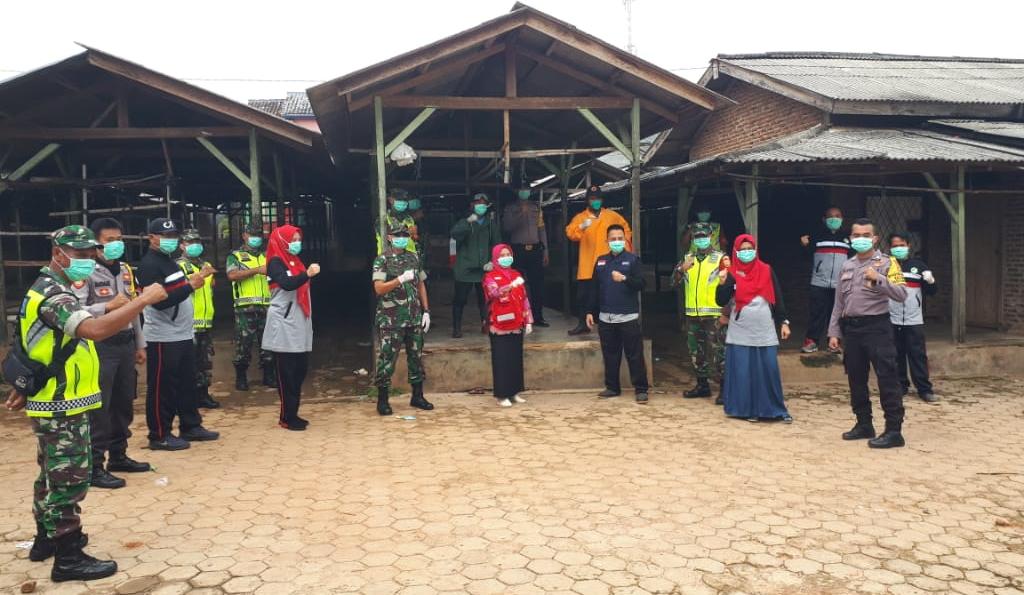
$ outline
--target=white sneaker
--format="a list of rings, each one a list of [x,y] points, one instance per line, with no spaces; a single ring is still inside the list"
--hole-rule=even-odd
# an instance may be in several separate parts
[[[499,400],[498,405],[501,407],[510,407],[512,406],[512,402],[508,399],[504,399],[500,401]]]
[[[522,397],[517,395],[513,399],[514,402],[518,404],[522,404],[527,402],[527,400],[526,399]]]

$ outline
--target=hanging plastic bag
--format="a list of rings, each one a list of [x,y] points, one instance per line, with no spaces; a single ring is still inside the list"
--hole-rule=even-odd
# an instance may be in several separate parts
[[[412,164],[418,157],[412,147],[402,142],[390,155],[390,159],[398,166],[403,167]]]

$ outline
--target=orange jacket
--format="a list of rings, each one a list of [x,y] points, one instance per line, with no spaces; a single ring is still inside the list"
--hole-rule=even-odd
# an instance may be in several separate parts
[[[575,216],[566,228],[565,232],[568,239],[579,244],[579,250],[577,280],[588,280],[592,278],[593,270],[598,257],[610,251],[607,242],[607,230],[609,226],[616,224],[623,226],[628,250],[632,250],[632,235],[630,226],[623,217],[616,212],[602,207],[596,219],[590,209],[586,209]],[[582,230],[581,226],[586,219],[591,219],[593,223],[587,228]]]

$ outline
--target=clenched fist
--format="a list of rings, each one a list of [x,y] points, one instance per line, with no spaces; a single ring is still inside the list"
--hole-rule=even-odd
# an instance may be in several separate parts
[[[129,303],[131,299],[126,295],[122,293],[116,296],[116,297],[105,304],[105,311],[110,312],[115,310]]]
[[[167,292],[161,284],[157,283],[153,283],[145,287],[140,295],[140,299],[144,301],[147,305],[152,305],[160,302],[167,298]]]

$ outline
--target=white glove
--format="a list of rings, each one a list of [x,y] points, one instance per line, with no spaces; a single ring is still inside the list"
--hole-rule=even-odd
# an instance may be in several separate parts
[[[592,224],[593,223],[593,219],[588,217],[580,224],[580,229],[585,230],[589,228]]]
[[[927,270],[922,273],[922,278],[929,284],[935,284],[935,278],[931,270]]]
[[[485,272],[489,272],[493,270],[493,264],[490,262],[488,262],[483,265],[483,269]]]
[[[400,274],[397,278],[400,283],[404,283],[412,281],[415,277],[415,274],[413,270],[407,270]]]
[[[431,322],[430,316],[428,312],[422,312],[422,328],[424,333],[427,333],[429,330]]]
[[[510,284],[513,288],[521,286],[525,284],[525,281],[523,277],[518,277]]]
[[[479,220],[479,216],[474,213],[467,218],[468,223],[474,223]]]
[[[528,335],[532,333],[533,331],[533,325],[528,323],[525,327],[525,334]]]

